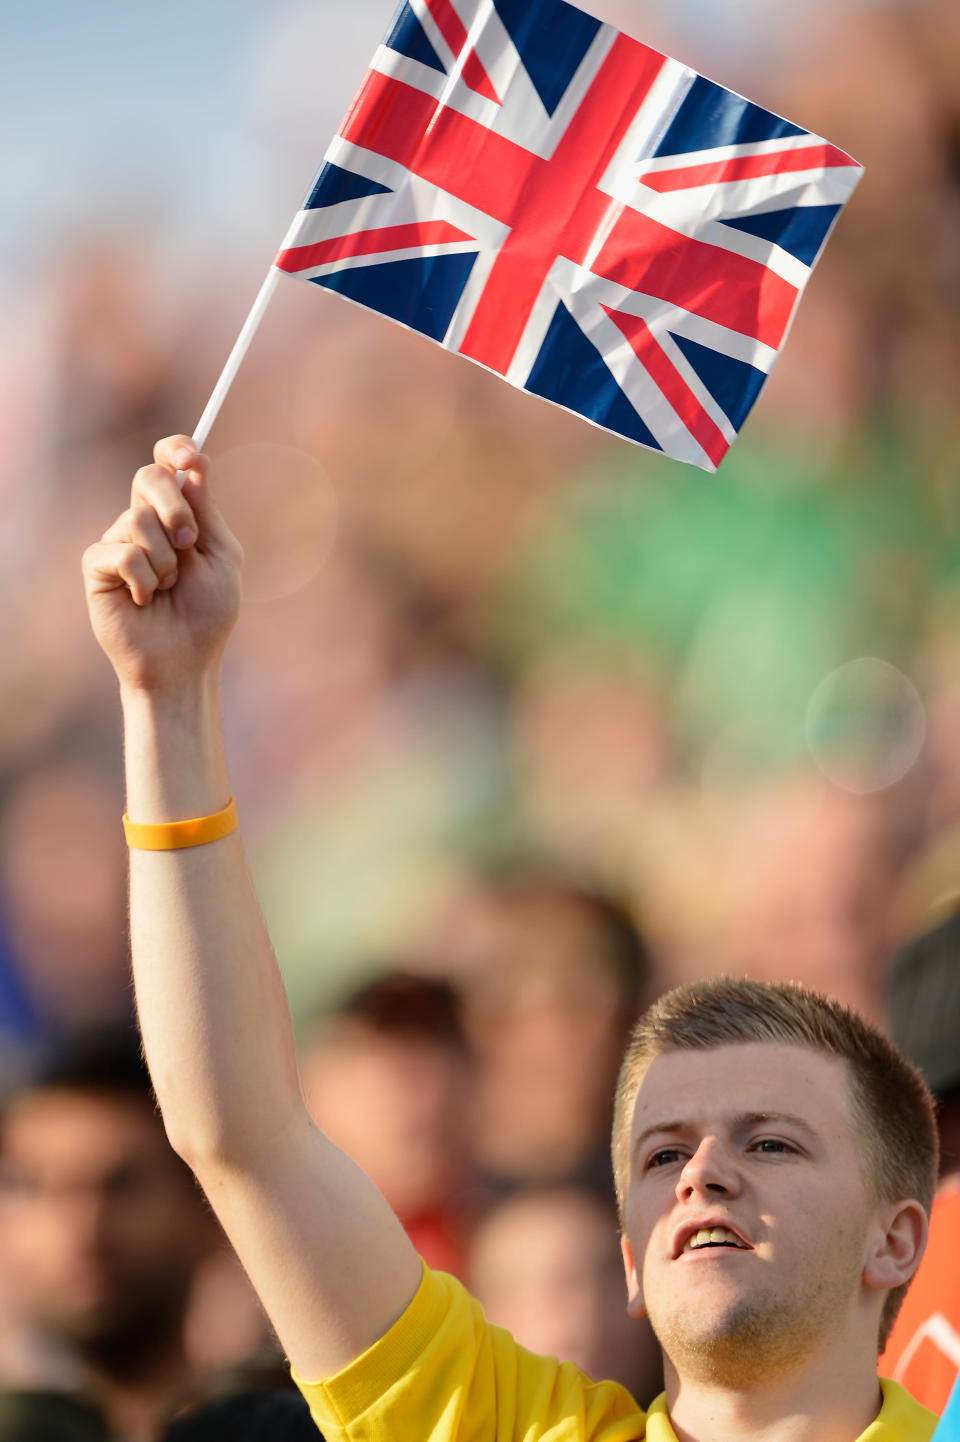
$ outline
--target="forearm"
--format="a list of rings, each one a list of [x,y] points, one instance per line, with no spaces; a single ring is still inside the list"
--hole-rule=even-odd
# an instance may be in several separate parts
[[[288,1005],[248,875],[237,832],[218,841],[174,851],[130,851],[130,920],[135,989],[147,1058],[171,1141],[197,1169],[214,1160],[244,1164],[286,1124],[301,1105]],[[123,693],[128,813],[137,822],[162,822],[210,814],[222,808],[231,797],[219,725],[217,679],[211,676],[161,696],[132,691]]]
[[[303,1375],[320,1376],[347,1363],[385,1331],[403,1310],[420,1280],[420,1263],[400,1224],[370,1180],[313,1125],[301,1100],[287,1000],[247,872],[237,832],[214,841],[172,850],[131,850],[131,934],[135,987],[147,1058],[172,1144],[192,1166],[249,1273],[290,1357]],[[206,485],[207,462],[184,436],[159,441],[154,462],[134,477],[129,507],[84,554],[84,577],[93,630],[120,680],[126,738],[127,808],[132,821],[149,825],[208,816],[223,809],[231,796],[219,725],[218,662],[239,608],[241,552]],[[182,488],[175,473],[187,466]]]

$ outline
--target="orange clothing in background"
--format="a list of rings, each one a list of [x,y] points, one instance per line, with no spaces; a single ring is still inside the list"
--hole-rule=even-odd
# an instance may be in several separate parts
[[[918,1272],[910,1288],[879,1364],[880,1374],[901,1382],[926,1408],[940,1415],[960,1371],[960,1180],[953,1180],[935,1199],[931,1219],[928,1246]]]

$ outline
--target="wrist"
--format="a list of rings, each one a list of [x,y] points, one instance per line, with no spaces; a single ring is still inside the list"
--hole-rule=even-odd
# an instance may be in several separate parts
[[[120,683],[120,700],[124,718],[170,722],[194,723],[219,716],[220,674],[219,669],[177,679],[176,683],[168,686],[146,687]]]
[[[219,713],[219,677],[215,675],[187,681],[174,691],[129,689],[122,692],[127,790],[127,813],[134,821],[149,824],[176,821],[216,813],[228,803],[231,793],[223,752]]]

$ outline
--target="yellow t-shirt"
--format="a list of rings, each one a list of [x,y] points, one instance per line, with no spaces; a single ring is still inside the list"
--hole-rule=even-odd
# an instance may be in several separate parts
[[[411,1304],[394,1326],[354,1362],[327,1380],[311,1384],[295,1376],[326,1442],[641,1442],[677,1442],[662,1394],[645,1413],[619,1383],[591,1381],[572,1364],[532,1354],[519,1346],[508,1332],[487,1322],[480,1306],[453,1276],[427,1270]],[[929,1442],[937,1420],[898,1385],[884,1380],[882,1411],[857,1442]]]

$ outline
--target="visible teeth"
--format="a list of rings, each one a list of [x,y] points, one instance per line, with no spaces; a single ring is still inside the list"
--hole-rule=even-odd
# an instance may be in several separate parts
[[[683,1248],[684,1252],[711,1244],[731,1244],[741,1248],[745,1245],[731,1230],[721,1227],[701,1228],[687,1240]]]

